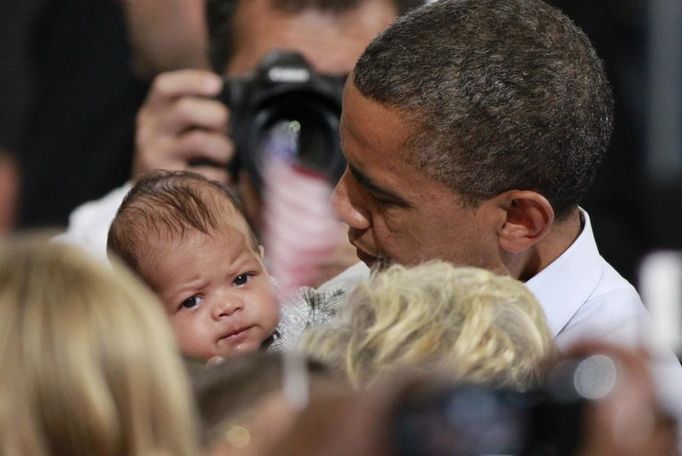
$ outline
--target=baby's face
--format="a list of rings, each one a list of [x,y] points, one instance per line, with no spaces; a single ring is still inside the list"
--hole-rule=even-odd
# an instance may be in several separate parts
[[[195,230],[188,232],[184,238],[162,244],[160,239],[153,248],[153,254],[143,263],[143,271],[162,301],[183,354],[187,356],[207,359],[215,355],[226,356],[258,350],[262,342],[273,334],[279,320],[279,307],[270,277],[262,261],[261,254],[253,249],[245,227],[229,224],[211,237]]]

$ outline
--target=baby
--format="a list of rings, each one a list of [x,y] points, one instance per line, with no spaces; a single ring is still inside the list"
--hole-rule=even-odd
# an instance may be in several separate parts
[[[274,287],[263,261],[263,252],[251,230],[234,195],[225,187],[190,172],[156,172],[141,179],[125,198],[111,226],[108,236],[108,251],[121,259],[139,275],[161,300],[182,352],[185,356],[206,359],[216,356],[223,357],[256,350],[273,339],[279,320],[279,306]]]

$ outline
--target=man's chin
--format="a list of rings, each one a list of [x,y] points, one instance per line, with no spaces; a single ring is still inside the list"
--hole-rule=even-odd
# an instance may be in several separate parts
[[[372,271],[386,269],[390,264],[390,260],[386,257],[382,255],[378,256],[371,255],[364,251],[356,247],[356,254],[360,261],[364,262]]]
[[[372,268],[375,263],[376,263],[378,259],[377,257],[370,254],[361,249],[356,247],[356,254],[359,260],[366,264],[369,268]]]

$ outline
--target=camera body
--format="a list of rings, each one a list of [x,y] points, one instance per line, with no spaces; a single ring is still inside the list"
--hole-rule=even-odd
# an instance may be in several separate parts
[[[303,56],[295,52],[275,51],[265,56],[255,73],[242,78],[226,78],[220,99],[230,110],[231,136],[235,145],[236,155],[230,166],[231,173],[236,177],[238,170],[246,170],[259,189],[263,182],[262,172],[264,163],[270,153],[285,155],[307,169],[324,174],[333,184],[339,179],[345,167],[345,160],[341,152],[339,136],[339,123],[341,111],[341,97],[346,75],[324,75],[315,73]]]

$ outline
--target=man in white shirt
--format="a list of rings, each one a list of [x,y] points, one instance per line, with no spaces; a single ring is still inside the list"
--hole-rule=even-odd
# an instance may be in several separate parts
[[[440,0],[398,21],[369,45],[346,84],[340,139],[349,164],[335,191],[334,202],[341,219],[349,225],[349,238],[359,257],[369,267],[391,262],[411,264],[434,258],[483,267],[523,280],[540,300],[560,349],[580,340],[595,338],[632,346],[639,345],[647,330],[647,313],[636,290],[599,255],[587,214],[577,206],[592,180],[608,144],[612,129],[612,95],[601,64],[586,36],[562,13],[538,0],[470,1]],[[682,367],[669,351],[661,359],[659,379],[682,381]]]
[[[523,280],[540,300],[560,349],[582,339],[596,338],[631,346],[639,344],[647,330],[647,313],[636,290],[599,256],[588,216],[578,206],[598,167],[612,133],[612,98],[602,65],[584,34],[561,13],[537,0],[492,0],[462,1],[440,0],[395,23],[365,51],[345,88],[341,135],[348,166],[335,192],[334,201],[341,219],[349,225],[349,239],[357,249],[358,257],[368,266],[390,262],[412,264],[434,258],[484,267]],[[669,352],[657,366],[659,380],[682,384],[682,368]],[[353,283],[353,275],[366,276],[367,267],[357,266],[341,277]],[[665,397],[674,402],[675,393]]]

